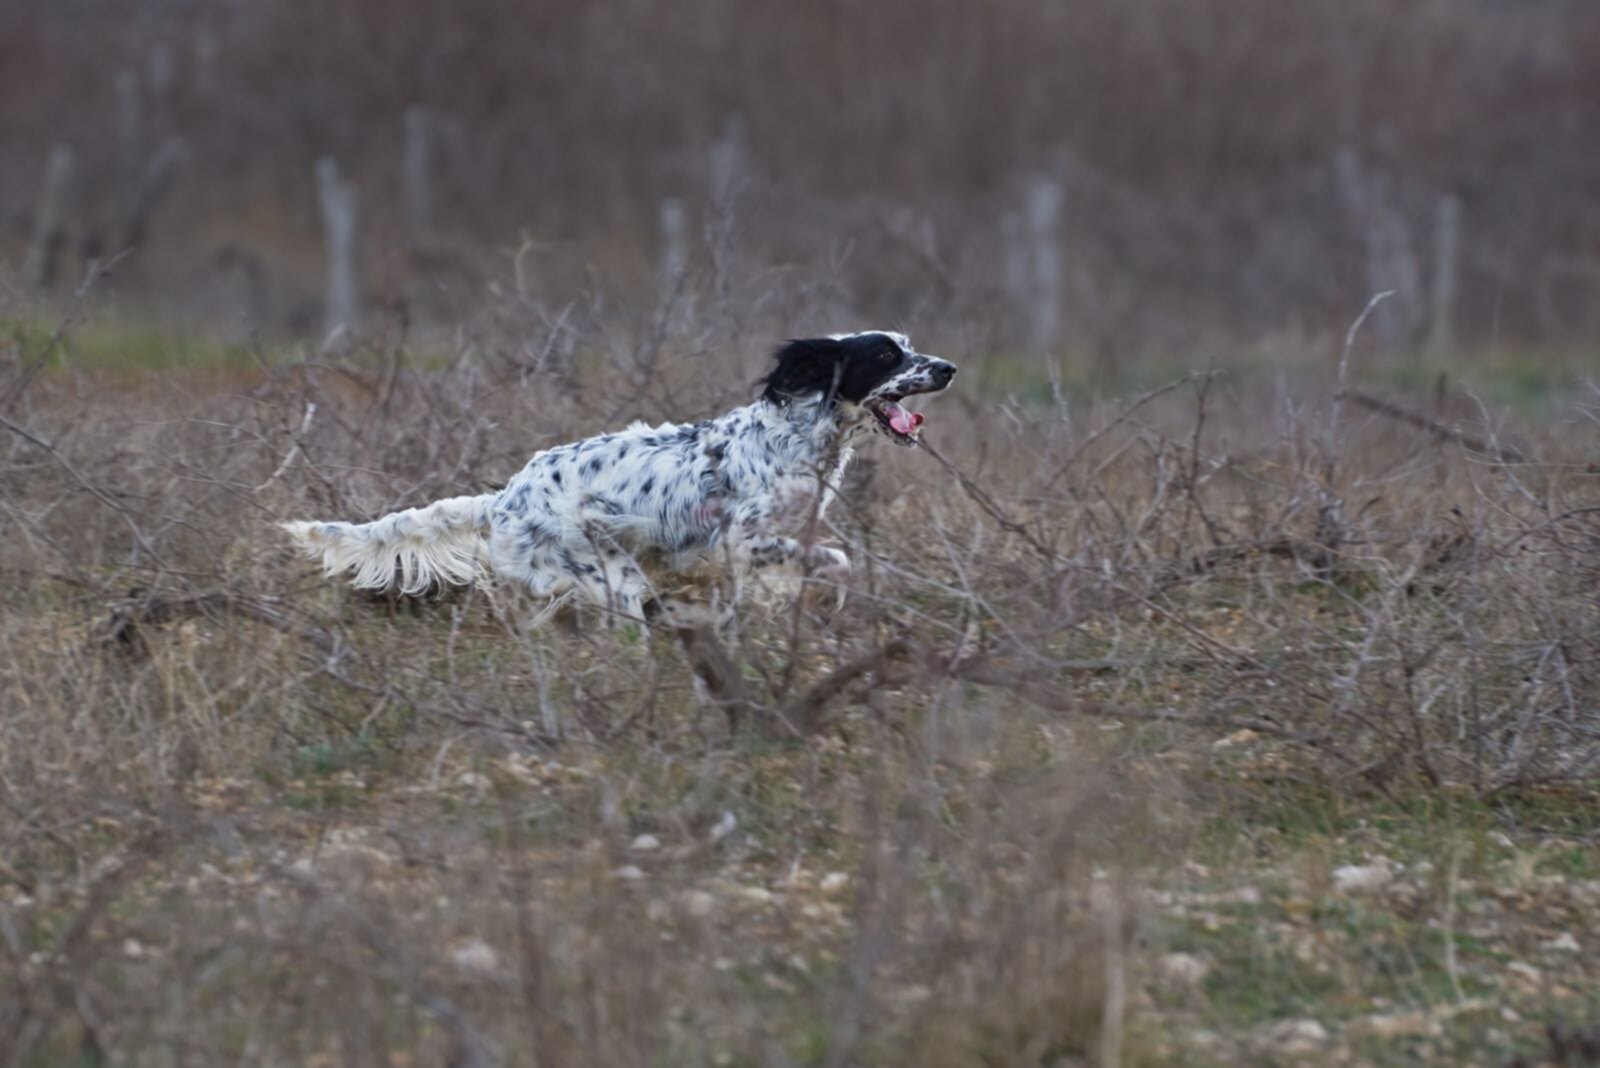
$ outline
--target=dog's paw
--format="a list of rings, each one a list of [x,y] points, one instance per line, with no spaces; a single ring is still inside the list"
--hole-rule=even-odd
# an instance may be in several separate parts
[[[809,551],[808,559],[813,570],[825,577],[841,579],[849,575],[852,566],[849,557],[840,550],[823,546],[812,546]]]

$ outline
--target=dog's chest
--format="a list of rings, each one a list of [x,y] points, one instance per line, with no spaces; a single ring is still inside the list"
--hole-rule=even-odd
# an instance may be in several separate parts
[[[775,528],[792,530],[809,524],[821,518],[836,491],[839,480],[850,460],[850,451],[845,449],[830,468],[823,468],[815,458],[808,457],[805,463],[775,465],[758,484],[758,492],[770,503],[770,521]]]

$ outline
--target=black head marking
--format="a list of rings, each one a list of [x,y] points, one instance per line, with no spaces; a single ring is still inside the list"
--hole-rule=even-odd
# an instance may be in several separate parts
[[[858,404],[878,386],[909,365],[911,354],[898,336],[879,331],[836,337],[791,340],[776,352],[777,367],[764,380],[763,399],[782,406],[794,398],[820,394]]]

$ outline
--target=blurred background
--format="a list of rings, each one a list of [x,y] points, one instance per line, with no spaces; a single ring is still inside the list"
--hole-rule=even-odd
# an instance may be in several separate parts
[[[608,1066],[1569,1065],[1600,1036],[1600,0],[0,0],[0,1065]],[[505,582],[414,598],[354,592],[295,557],[276,520],[364,518],[501,486],[539,450],[643,421],[691,421],[748,401],[777,338],[891,326],[962,367],[956,388],[930,402],[920,450],[866,445],[814,535],[851,553],[848,589],[724,601],[736,626],[536,625],[546,609]]]
[[[13,308],[69,299],[91,263],[124,254],[102,289],[120,318],[236,340],[320,336],[336,328],[435,331],[472,322],[513,295],[544,308],[654,319],[716,308],[761,332],[880,323],[961,336],[992,351],[1071,353],[1093,362],[1214,352],[1290,339],[1337,338],[1374,291],[1397,289],[1376,320],[1372,343],[1393,354],[1500,349],[1590,353],[1600,333],[1600,5],[1590,0],[823,0],[517,0],[2,0],[0,17],[0,292]]]

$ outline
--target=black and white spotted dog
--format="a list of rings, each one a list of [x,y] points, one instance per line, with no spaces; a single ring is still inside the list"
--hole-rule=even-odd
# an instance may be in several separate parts
[[[659,580],[713,557],[729,562],[738,574],[791,562],[839,580],[850,568],[845,553],[806,541],[835,491],[861,431],[874,430],[901,445],[916,446],[923,415],[901,406],[906,397],[943,391],[957,374],[953,363],[916,352],[903,334],[875,331],[788,342],[779,349],[758,401],[694,424],[634,425],[627,429],[540,451],[499,493],[450,498],[364,523],[298,521],[281,524],[307,554],[321,560],[328,575],[349,572],[356,587],[417,593],[438,583],[468,584],[489,571],[555,603],[585,602],[638,619],[654,608]]]

